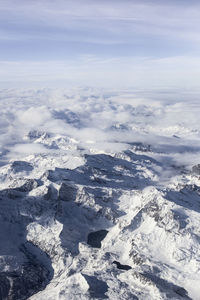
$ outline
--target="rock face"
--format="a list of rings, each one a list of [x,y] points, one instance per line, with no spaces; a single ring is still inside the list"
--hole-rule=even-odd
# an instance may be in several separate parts
[[[27,193],[31,191],[39,186],[39,184],[37,180],[29,179],[27,179],[23,185],[14,189],[17,191]]]
[[[11,166],[12,169],[14,173],[27,172],[31,172],[33,170],[33,166],[29,163],[25,161],[14,161]]]
[[[113,264],[116,264],[117,268],[121,270],[128,270],[133,269],[128,265],[124,265],[116,261],[113,261]]]
[[[5,300],[23,300],[28,299],[32,295],[38,292],[43,289],[46,285],[48,281],[48,271],[42,265],[36,264],[30,262],[23,265],[20,271],[6,272],[0,272],[0,299]]]
[[[101,248],[101,242],[106,236],[108,232],[107,230],[100,230],[98,231],[89,233],[87,241],[88,245],[89,245],[94,248]]]
[[[69,182],[63,182],[61,185],[60,189],[59,190],[59,200],[64,201],[75,201],[77,192],[77,188],[72,184]]]

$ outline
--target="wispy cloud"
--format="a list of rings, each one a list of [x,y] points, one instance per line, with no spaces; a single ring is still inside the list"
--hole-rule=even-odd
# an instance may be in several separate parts
[[[25,78],[28,81],[66,80],[71,83],[73,81],[87,84],[108,82],[116,84],[126,81],[127,85],[146,83],[163,85],[165,83],[172,83],[194,85],[198,83],[196,78],[199,74],[200,32],[200,3],[196,1],[164,1],[126,0],[122,1],[114,0],[89,0],[63,1],[37,0],[33,1],[1,0],[0,5],[0,37],[1,73],[4,81],[21,81]],[[86,60],[90,57],[90,61]]]
[[[56,37],[61,39],[66,38],[68,41],[70,32],[72,40],[79,40],[80,36],[88,41],[87,35],[91,36],[89,41],[94,43],[99,39],[103,42],[102,35],[106,41],[112,37],[118,42],[125,43],[131,43],[134,37],[149,36],[158,36],[163,39],[170,38],[174,38],[186,40],[186,39],[195,41],[199,39],[200,15],[200,4],[190,1],[190,6],[184,1],[168,1],[163,3],[156,1],[131,1],[127,0],[123,1],[94,1],[88,0],[84,1],[51,1],[47,0],[41,1],[17,1],[10,0],[6,1],[2,1],[0,5],[1,11],[1,28],[4,28],[4,33],[8,35],[14,33],[21,38],[20,32],[30,37],[47,38],[52,37],[53,40]],[[96,38],[92,35],[96,33]]]

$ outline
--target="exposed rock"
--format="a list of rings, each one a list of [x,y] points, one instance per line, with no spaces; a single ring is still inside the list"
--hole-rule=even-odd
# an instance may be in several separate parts
[[[25,183],[21,186],[17,188],[15,188],[16,191],[25,192],[29,192],[34,189],[38,187],[39,185],[38,181],[33,179],[27,179]]]
[[[87,243],[92,247],[97,248],[101,248],[101,242],[106,236],[108,232],[107,230],[100,230],[98,231],[89,233]]]
[[[64,201],[74,201],[76,200],[77,188],[72,183],[68,182],[63,182],[61,185],[61,186],[59,190],[59,200]]]
[[[54,200],[57,198],[58,193],[56,189],[51,185],[49,187],[48,185],[47,192],[44,196],[44,199],[49,201]]]
[[[4,190],[0,191],[0,198],[5,197],[12,199],[16,199],[21,198],[25,196],[24,193],[28,193],[34,189],[38,187],[39,184],[37,180],[29,179],[27,179],[23,185],[18,187],[12,188],[8,188]]]
[[[176,293],[181,296],[183,297],[187,297],[188,299],[188,292],[183,288],[181,287],[179,288],[175,289],[177,288],[174,289],[175,293]]]
[[[35,140],[41,138],[49,138],[50,136],[49,134],[43,131],[33,130],[29,132],[26,137],[27,138],[31,140]]]
[[[117,261],[113,261],[113,264],[116,264],[117,268],[123,270],[129,270],[133,268],[128,265],[124,265],[120,263]]]
[[[23,161],[14,161],[11,166],[13,172],[16,173],[27,171],[25,172],[31,172],[33,169],[32,163],[31,165],[29,162]]]

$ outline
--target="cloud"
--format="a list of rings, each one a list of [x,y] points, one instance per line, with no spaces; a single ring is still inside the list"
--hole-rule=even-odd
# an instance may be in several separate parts
[[[52,1],[9,1],[1,1],[1,35],[4,39],[6,37],[24,39],[22,38],[31,39],[43,39],[81,41],[92,43],[109,43],[111,40],[113,43],[132,44],[135,39],[142,41],[145,45],[145,38],[150,37],[157,37],[164,41],[169,40],[179,40],[195,42],[199,39],[199,31],[200,25],[199,10],[200,6],[198,2],[190,1],[190,5],[185,1],[173,1],[162,2],[160,1],[104,1],[100,0],[94,1],[89,0],[85,1]]]
[[[18,118],[22,124],[31,124],[29,125],[33,128],[44,125],[51,117],[51,115],[50,113],[45,106],[40,106],[36,108],[30,107],[28,110],[24,111],[18,111],[17,114]],[[30,121],[31,119],[31,123]]]
[[[113,153],[130,149],[134,143],[142,142],[146,145],[150,144],[155,153],[166,153],[160,157],[171,156],[175,162],[191,165],[192,161],[196,163],[199,158],[200,145],[199,140],[199,92],[195,97],[194,93],[188,92],[184,94],[174,90],[157,91],[127,90],[119,91],[83,89],[49,89],[21,90],[17,89],[0,91],[0,118],[1,122],[0,151],[0,159],[6,160],[11,158],[24,159],[25,155],[36,154],[47,154],[51,156],[71,153],[72,157],[80,149],[85,149],[85,153],[90,152],[94,153],[101,152]]]
[[[0,4],[0,38],[1,44],[0,53],[1,57],[0,72],[2,79],[1,87],[16,86],[64,86],[68,85],[107,86],[132,86],[136,87],[147,86],[172,86],[193,88],[198,85],[200,53],[199,39],[200,21],[199,15],[200,5],[198,1],[132,1],[128,0],[120,1],[91,0],[61,1],[40,0],[31,1],[3,0]]]

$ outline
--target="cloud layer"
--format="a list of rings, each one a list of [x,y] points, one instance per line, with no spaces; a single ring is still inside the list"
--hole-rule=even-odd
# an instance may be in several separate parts
[[[189,93],[181,94],[174,91],[163,93],[151,91],[145,93],[140,91],[134,92],[126,90],[116,92],[88,89],[54,90],[21,90],[14,89],[0,92],[0,118],[1,122],[0,153],[0,160],[14,159],[22,159],[27,155],[34,154],[38,155],[47,154],[51,156],[71,153],[75,153],[81,149],[87,152],[97,153],[101,152],[114,153],[129,149],[137,143],[149,144],[155,153],[164,153],[180,163],[185,165],[198,163],[200,148],[199,137],[200,133],[198,123],[199,104],[198,95]]]

